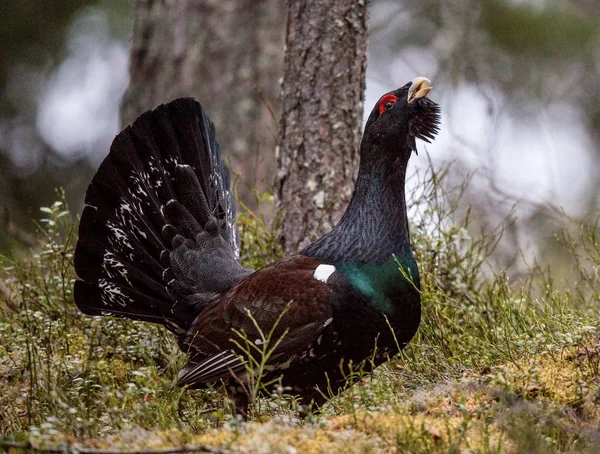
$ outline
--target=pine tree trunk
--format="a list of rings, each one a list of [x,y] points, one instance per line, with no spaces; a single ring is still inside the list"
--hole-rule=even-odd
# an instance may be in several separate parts
[[[121,113],[123,125],[129,124],[143,112],[178,97],[193,96],[201,103],[216,126],[217,138],[226,157],[232,157],[231,170],[240,174],[243,180],[252,184],[272,174],[275,162],[274,152],[277,141],[279,93],[279,81],[283,73],[283,55],[285,31],[285,5],[279,0],[136,0],[135,19],[130,68],[131,80],[123,101]],[[253,166],[258,163],[259,175]]]
[[[354,0],[298,0],[289,2],[282,100],[282,114],[278,155],[278,170],[276,178],[279,199],[278,204],[283,216],[281,228],[285,250],[289,253],[296,252],[317,236],[330,230],[340,218],[350,198],[358,162],[358,153],[361,130],[365,83],[367,35],[367,2]]]

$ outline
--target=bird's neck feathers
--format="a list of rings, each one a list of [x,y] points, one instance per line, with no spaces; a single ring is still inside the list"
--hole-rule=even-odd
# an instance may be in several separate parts
[[[361,146],[361,159],[357,181],[350,203],[343,217],[333,230],[305,248],[302,254],[330,263],[363,263],[382,264],[390,260],[393,254],[400,255],[411,255],[405,196],[406,169],[410,150],[386,149],[380,144],[368,146],[369,141],[363,139]]]

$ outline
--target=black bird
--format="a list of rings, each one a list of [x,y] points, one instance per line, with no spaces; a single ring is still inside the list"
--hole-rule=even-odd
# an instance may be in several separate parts
[[[405,178],[407,163],[418,138],[429,142],[439,130],[439,107],[426,97],[431,88],[427,79],[421,77],[383,96],[376,104],[367,121],[360,149],[360,166],[354,193],[344,216],[333,230],[294,255],[255,271],[243,268],[239,260],[239,240],[236,230],[235,208],[230,191],[230,173],[221,159],[213,125],[199,104],[190,98],[178,99],[144,114],[115,138],[110,151],[88,188],[75,256],[75,269],[80,279],[75,284],[75,302],[85,314],[123,317],[163,324],[178,337],[180,347],[189,354],[187,365],[178,373],[177,384],[198,387],[223,380],[232,392],[239,412],[245,413],[248,403],[243,380],[248,378],[248,357],[240,349],[242,332],[258,351],[266,341],[263,336],[272,330],[271,347],[278,343],[268,361],[264,383],[283,374],[283,384],[306,403],[323,404],[329,395],[345,388],[349,372],[361,366],[367,371],[387,360],[410,341],[420,324],[419,274],[410,244],[405,197]]]

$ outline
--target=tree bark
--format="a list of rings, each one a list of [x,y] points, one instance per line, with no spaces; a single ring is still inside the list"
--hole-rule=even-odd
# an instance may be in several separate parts
[[[364,98],[367,38],[367,1],[347,0],[289,0],[281,118],[277,176],[278,204],[282,217],[281,229],[284,247],[287,253],[295,252],[317,236],[330,230],[340,218],[350,198],[357,167]]]
[[[178,97],[193,96],[201,103],[216,126],[217,138],[226,157],[233,157],[232,172],[240,174],[244,181],[255,184],[271,174],[275,164],[274,153],[277,140],[279,87],[279,81],[283,73],[283,56],[285,29],[285,6],[280,0],[137,0],[135,6],[135,18],[130,68],[131,78],[121,109],[122,125],[129,124],[143,112]],[[244,201],[251,202],[249,195]]]

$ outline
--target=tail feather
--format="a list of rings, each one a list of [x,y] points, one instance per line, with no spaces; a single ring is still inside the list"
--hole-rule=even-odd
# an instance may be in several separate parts
[[[75,301],[83,312],[94,315],[111,315],[161,323],[177,334],[184,333],[204,306],[252,272],[241,267],[239,260],[239,242],[235,222],[235,209],[230,190],[230,173],[221,159],[213,125],[196,101],[184,97],[143,115],[115,138],[108,156],[101,165],[86,194],[86,205],[80,222],[80,236],[75,255],[75,268],[80,279],[75,286]]]
[[[79,298],[94,301],[101,301],[106,308],[102,309],[99,305],[89,306],[86,311],[80,306],[83,312],[89,315],[120,317],[160,324],[165,326],[179,337],[183,337],[187,331],[186,327],[181,324],[179,317],[183,316],[183,313],[175,313],[170,316],[165,316],[162,312],[164,308],[164,302],[132,289],[130,286],[121,286],[107,280],[101,280],[96,284],[92,284],[82,281],[75,281],[75,293]]]

